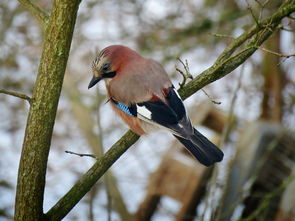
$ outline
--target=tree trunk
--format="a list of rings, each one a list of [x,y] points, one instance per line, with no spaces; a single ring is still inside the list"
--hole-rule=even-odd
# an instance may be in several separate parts
[[[15,207],[15,220],[43,220],[43,201],[47,163],[54,123],[65,71],[69,53],[78,7],[81,0],[55,0],[53,6],[49,22],[47,26],[45,39],[37,77],[34,88],[26,128],[19,168]]]
[[[283,77],[284,77],[283,72],[278,64],[280,61],[280,57],[276,55],[272,54],[268,52],[264,52],[262,72],[263,78],[264,76],[263,94],[262,109],[261,118],[264,119],[277,122],[281,122],[282,114],[282,101]],[[269,50],[280,53],[280,32],[276,32],[266,41],[265,46]]]

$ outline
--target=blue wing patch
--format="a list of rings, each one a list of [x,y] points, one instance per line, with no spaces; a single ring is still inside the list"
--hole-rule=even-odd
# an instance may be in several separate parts
[[[134,105],[128,106],[113,99],[111,99],[117,108],[121,110],[125,113],[130,116],[137,117],[137,114],[136,105]]]
[[[131,116],[133,116],[133,115],[130,111],[128,107],[129,106],[127,106],[123,104],[118,102],[116,105],[118,108],[127,114]]]

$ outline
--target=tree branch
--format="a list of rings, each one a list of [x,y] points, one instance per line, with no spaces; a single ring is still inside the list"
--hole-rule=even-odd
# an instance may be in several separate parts
[[[181,96],[184,100],[206,85],[223,77],[239,66],[257,50],[257,46],[262,44],[272,33],[283,18],[295,11],[295,0],[287,0],[284,4],[274,15],[260,22],[260,26],[255,26],[243,34],[232,42],[217,59],[213,66],[206,70],[179,90]],[[130,131],[128,131],[121,139],[114,144],[106,154],[100,157],[97,161],[88,171],[71,189],[67,194],[63,197],[46,213],[46,217],[50,220],[59,220],[65,216],[81,199],[91,188],[94,184],[117,159],[133,144],[138,140],[139,136]],[[230,57],[235,50],[249,39],[249,41],[245,48],[234,56]],[[252,38],[253,35],[257,38]]]
[[[214,64],[191,81],[185,85],[185,87],[179,90],[179,93],[182,98],[185,99],[195,93],[200,89],[209,84],[223,77],[228,74],[236,68],[252,55],[263,42],[271,35],[278,25],[282,19],[290,14],[295,11],[295,0],[290,0],[283,3],[284,6],[279,8],[272,16],[260,22],[260,26],[254,26],[248,31],[241,35],[228,46],[217,59]],[[235,55],[231,56],[237,48],[247,41],[247,43],[243,49]]]
[[[193,77],[190,72],[189,69],[188,61],[186,60],[185,59],[185,63],[179,58],[176,59],[182,64],[184,69],[185,69],[185,73],[176,66],[175,68],[176,70],[177,71],[182,75],[183,79],[181,83],[179,83],[180,88],[184,88],[183,87],[186,83],[187,79],[193,79]]]
[[[23,6],[27,8],[27,9],[32,15],[40,24],[43,31],[45,30],[47,25],[49,22],[49,15],[44,11],[36,5],[30,0],[19,0],[19,1]]]
[[[80,157],[90,157],[96,159],[98,158],[93,154],[88,154],[78,153],[66,150],[65,153],[76,155]]]
[[[251,28],[247,31],[235,39],[221,54],[218,58],[215,63],[217,63],[227,58],[239,47],[246,41],[256,34],[260,31],[264,29],[270,24],[276,24],[280,22],[282,18],[289,16],[294,10],[295,4],[294,0],[286,0],[281,6],[273,15],[268,18],[261,21],[259,26],[256,25]]]
[[[266,48],[260,47],[256,47],[259,49],[263,51],[277,56],[280,57],[286,58],[295,57],[295,53],[291,54],[284,54],[273,51]]]
[[[9,91],[4,89],[0,89],[0,93],[9,95],[20,98],[21,99],[27,100],[30,104],[31,101],[31,98],[28,96],[24,94],[16,92]]]
[[[139,136],[129,130],[125,135],[118,140],[103,156],[99,157],[95,164],[91,167],[69,191],[66,195],[57,202],[46,214],[46,218],[49,220],[61,220],[81,199],[91,188],[99,179],[128,148],[136,142],[139,138]]]

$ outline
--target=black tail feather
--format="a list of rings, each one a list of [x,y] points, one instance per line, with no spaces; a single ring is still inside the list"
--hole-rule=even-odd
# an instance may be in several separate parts
[[[216,162],[220,162],[223,158],[223,152],[211,142],[204,136],[195,129],[194,128],[194,133],[190,138],[190,140],[174,135],[187,149],[199,162],[206,166],[210,166]]]

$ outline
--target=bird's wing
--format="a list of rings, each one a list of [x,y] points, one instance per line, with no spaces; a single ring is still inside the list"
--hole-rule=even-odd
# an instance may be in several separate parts
[[[170,130],[174,134],[178,136],[186,138],[193,134],[193,128],[190,121],[187,116],[185,108],[182,101],[177,92],[173,87],[172,87],[167,90],[166,99],[167,103],[160,100],[153,100],[145,102],[136,103],[128,106],[113,99],[112,101],[114,102],[117,108],[118,108],[130,116],[137,117],[147,122],[158,125],[165,128]]]
[[[137,117],[141,118],[141,119],[149,122],[158,124],[172,131],[176,135],[186,138],[190,137],[193,133],[193,128],[189,119],[187,116],[185,108],[181,99],[176,90],[172,87],[168,89],[166,97],[166,103],[160,100],[156,101],[151,101],[139,103],[137,105]]]

